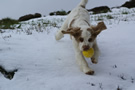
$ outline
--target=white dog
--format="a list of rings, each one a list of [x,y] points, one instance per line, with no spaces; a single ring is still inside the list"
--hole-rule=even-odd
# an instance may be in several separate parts
[[[75,49],[75,56],[78,64],[80,68],[85,74],[92,75],[94,74],[94,72],[88,65],[83,55],[82,56],[82,51],[89,50],[87,49],[93,48],[94,50],[94,54],[91,59],[92,63],[97,64],[99,55],[99,50],[98,46],[96,42],[96,38],[97,36],[101,31],[106,29],[106,27],[103,22],[98,23],[98,25],[96,26],[91,26],[89,23],[90,18],[89,15],[88,11],[85,9],[86,3],[87,5],[88,0],[81,0],[81,1],[77,7],[71,11],[71,12],[68,16],[64,23],[60,29],[56,34],[55,38],[57,39],[55,40],[60,40],[64,35],[65,34],[70,34],[72,37],[73,45]]]

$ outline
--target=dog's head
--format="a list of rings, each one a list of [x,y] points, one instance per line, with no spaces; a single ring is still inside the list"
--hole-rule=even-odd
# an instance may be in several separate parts
[[[101,31],[106,29],[106,27],[104,23],[103,22],[99,22],[97,26],[92,26],[90,27],[86,26],[88,27],[83,27],[79,28],[79,27],[74,28],[70,28],[66,31],[62,31],[63,34],[69,34],[73,36],[77,42],[79,46],[79,48],[81,51],[85,51],[91,48],[92,48],[92,47],[97,36],[98,35],[99,35]]]

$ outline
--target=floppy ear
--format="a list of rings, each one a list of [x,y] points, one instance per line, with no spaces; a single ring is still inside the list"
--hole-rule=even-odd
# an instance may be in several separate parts
[[[69,34],[73,36],[75,36],[79,31],[80,33],[80,28],[76,27],[77,28],[69,28],[69,29],[65,31],[63,29],[62,33],[65,34]]]
[[[106,26],[104,23],[105,22],[99,22],[97,26],[92,26],[93,31],[94,29],[94,34],[97,35],[102,31],[108,28]]]

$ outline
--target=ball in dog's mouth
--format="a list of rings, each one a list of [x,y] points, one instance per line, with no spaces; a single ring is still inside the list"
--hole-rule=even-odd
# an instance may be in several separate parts
[[[92,48],[88,49],[90,50],[82,51],[82,54],[87,58],[91,58],[94,54],[94,49]]]

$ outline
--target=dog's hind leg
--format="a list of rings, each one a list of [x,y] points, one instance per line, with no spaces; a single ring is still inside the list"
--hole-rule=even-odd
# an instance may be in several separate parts
[[[67,18],[61,27],[57,32],[55,36],[55,39],[58,40],[60,40],[63,36],[64,38],[64,33],[63,35],[62,31],[66,31],[68,28],[68,20]]]

